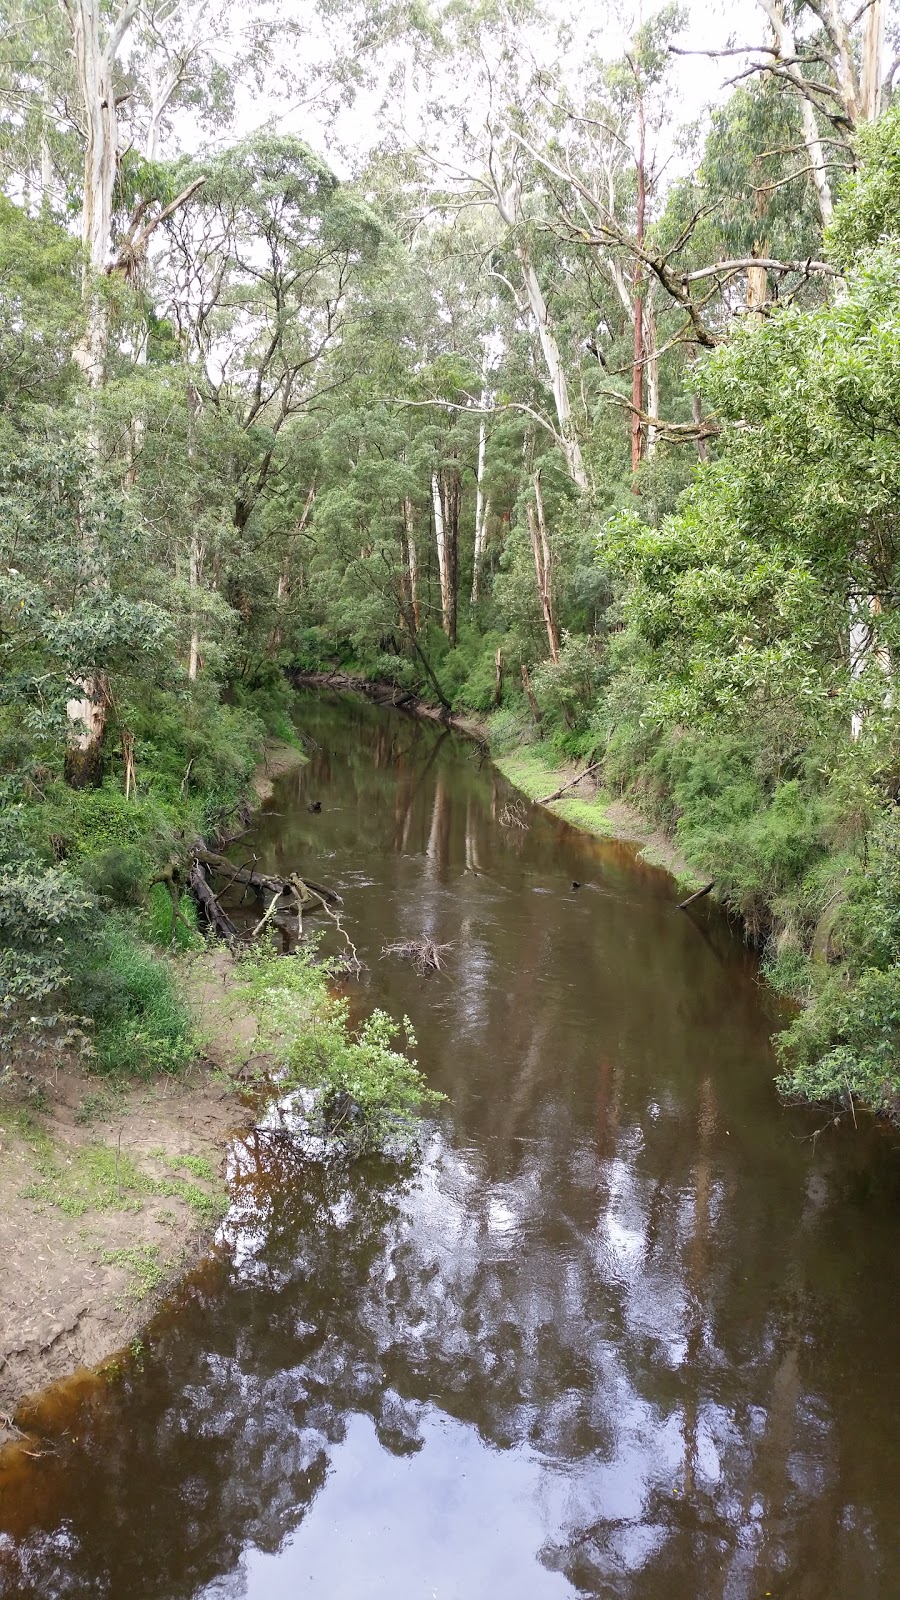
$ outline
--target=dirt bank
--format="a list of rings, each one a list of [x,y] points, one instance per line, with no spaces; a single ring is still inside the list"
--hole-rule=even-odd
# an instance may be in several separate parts
[[[560,763],[545,753],[538,744],[519,749],[508,755],[492,753],[494,763],[513,785],[534,801],[541,803],[573,825],[597,836],[636,844],[638,856],[649,864],[663,868],[687,891],[699,888],[703,880],[685,859],[672,836],[650,826],[636,809],[620,798],[613,797],[591,773],[581,774],[575,763]],[[566,785],[564,795],[554,801],[547,798]]]
[[[120,1082],[98,1077],[65,1051],[51,1052],[18,1075],[15,1087],[0,1092],[0,1446],[18,1437],[12,1418],[23,1398],[82,1367],[94,1367],[136,1339],[158,1303],[197,1257],[208,1250],[226,1205],[225,1158],[229,1138],[253,1119],[241,1096],[242,1072],[251,1053],[255,1024],[235,994],[233,962],[227,950],[212,949],[177,958],[179,979],[193,1010],[201,1050],[190,1071],[178,1077]],[[279,741],[270,741],[250,785],[255,807],[270,799],[275,778],[303,763],[302,751]]]

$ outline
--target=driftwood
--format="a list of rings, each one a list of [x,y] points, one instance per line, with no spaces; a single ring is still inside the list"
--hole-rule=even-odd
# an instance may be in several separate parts
[[[452,948],[452,943],[439,944],[429,939],[401,941],[391,943],[382,947],[382,956],[395,956],[402,960],[410,962],[420,977],[431,971],[441,972],[444,968],[443,954]]]
[[[198,847],[193,852],[195,860],[201,863],[212,875],[227,879],[224,890],[234,885],[251,889],[259,901],[274,895],[291,900],[299,896],[304,906],[313,909],[316,904],[339,905],[342,899],[336,892],[296,873],[286,877],[261,872],[249,863],[237,865],[225,857],[204,847]]]
[[[286,947],[292,938],[302,935],[303,913],[321,909],[334,920],[354,955],[354,951],[333,908],[340,904],[341,897],[329,888],[316,884],[296,873],[285,877],[259,871],[250,863],[238,864],[201,844],[194,847],[186,884],[207,926],[230,946],[243,936],[222,903],[223,896],[235,885],[250,891],[259,905],[266,907],[261,918],[244,938],[254,939],[269,925],[279,928]],[[179,911],[179,871],[173,864],[152,881],[165,883],[173,902],[173,933],[175,919],[184,920]],[[212,880],[222,880],[214,888]]]
[[[575,786],[585,778],[591,775],[601,767],[602,763],[598,761],[592,764],[563,784],[552,793],[538,800],[538,804],[545,805],[560,798],[567,790]]]
[[[681,910],[685,910],[695,902],[709,894],[715,886],[714,879],[705,885],[678,904],[677,909]]]

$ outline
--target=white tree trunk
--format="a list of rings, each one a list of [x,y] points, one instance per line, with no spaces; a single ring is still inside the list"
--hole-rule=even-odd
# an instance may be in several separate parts
[[[579,488],[584,489],[589,485],[580,444],[574,428],[567,380],[558,344],[551,323],[547,306],[526,245],[521,242],[516,248],[526,294],[535,323],[553,393],[558,426],[559,441],[569,475]]]
[[[410,597],[415,628],[418,633],[420,625],[420,612],[418,586],[418,567],[413,505],[410,497],[406,496],[403,503],[404,525],[406,542]]]
[[[471,601],[473,606],[478,602],[480,570],[484,544],[486,513],[483,491],[483,481],[486,452],[486,419],[483,415],[480,420],[476,480],[476,492],[472,590]],[[485,407],[491,402],[487,391],[482,391],[481,406]]]
[[[813,108],[802,89],[802,73],[794,61],[797,51],[793,28],[785,17],[783,0],[759,0],[772,26],[781,56],[788,62],[784,70],[797,87],[802,119],[804,141],[807,151],[823,224],[827,224],[831,218],[833,204],[824,151]]]
[[[535,504],[529,503],[526,511],[534,561],[538,591],[551,659],[555,665],[559,660],[559,638],[553,610],[552,589],[552,555],[549,543],[540,482],[540,471],[534,475]]]
[[[849,651],[851,675],[855,679],[859,679],[870,665],[877,665],[889,683],[891,668],[890,651],[878,638],[878,621],[882,608],[879,598],[871,595],[865,602],[871,617],[858,617],[851,622],[849,633]],[[864,723],[864,713],[857,708],[851,715],[851,735],[854,741],[859,738]],[[890,693],[889,687],[885,697],[885,704],[889,703]]]
[[[436,471],[432,476],[432,493],[440,586],[443,629],[449,638],[451,626],[450,572],[446,539],[446,522],[439,475]]]
[[[643,304],[644,328],[644,347],[646,354],[647,378],[647,410],[650,417],[655,419],[659,417],[660,381],[660,374],[655,311],[649,294]],[[646,454],[648,459],[652,459],[656,451],[658,440],[658,428],[651,422],[647,424],[646,443]]]
[[[113,75],[118,52],[139,7],[139,0],[125,0],[103,39],[101,35],[103,19],[100,0],[62,0],[72,29],[74,58],[82,103],[84,131],[84,181],[81,227],[85,295],[88,303],[87,331],[75,354],[92,388],[103,382],[107,323],[105,303],[96,283],[110,262],[112,245],[113,199],[117,159],[118,129]]]
[[[870,121],[878,117],[881,107],[882,79],[882,63],[885,35],[885,0],[871,0],[867,15],[863,49],[860,98],[861,102],[861,117]]]

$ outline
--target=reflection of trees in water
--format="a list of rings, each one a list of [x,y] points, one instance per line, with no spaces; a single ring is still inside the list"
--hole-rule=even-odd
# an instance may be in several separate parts
[[[436,1404],[496,1447],[529,1446],[573,1488],[564,1526],[548,1527],[543,1559],[583,1593],[641,1600],[734,1600],[770,1588],[810,1600],[832,1595],[879,1594],[876,1561],[892,1537],[886,1480],[891,1406],[873,1418],[871,1384],[847,1375],[847,1351],[879,1370],[879,1275],[859,1259],[861,1199],[840,1192],[841,1154],[818,1153],[814,1190],[801,1151],[779,1147],[761,1044],[762,1022],[739,984],[665,899],[632,905],[627,870],[604,869],[601,899],[566,895],[571,874],[552,818],[520,831],[492,826],[488,807],[509,792],[433,728],[384,720],[374,771],[367,707],[340,729],[331,846],[364,872],[373,848],[388,855],[402,893],[355,903],[374,947],[411,929],[390,920],[416,918],[439,941],[455,941],[452,985],[428,989],[418,1052],[437,1087],[453,1091],[453,1148],[435,1132],[419,1169],[311,1167],[290,1140],[252,1137],[236,1151],[228,1261],[208,1271],[157,1335],[144,1372],[84,1412],[82,1436],[38,1467],[41,1500],[0,1508],[0,1524],[31,1529],[21,1557],[31,1576],[13,1579],[17,1557],[0,1548],[0,1590],[43,1595],[179,1600],[222,1575],[221,1595],[240,1594],[239,1555],[248,1542],[273,1552],[312,1506],[350,1413],[369,1415],[387,1451],[415,1453],[425,1407]],[[309,794],[330,775],[333,743],[324,714],[311,728],[323,747],[304,776]],[[302,806],[291,823],[304,843],[320,830]],[[384,967],[403,999],[417,992],[405,973]]]
[[[435,1134],[418,1171],[307,1165],[287,1139],[250,1139],[238,1154],[230,1232],[234,1263],[188,1298],[176,1324],[161,1334],[142,1374],[85,1417],[83,1435],[51,1464],[47,1521],[27,1541],[22,1590],[42,1595],[185,1596],[236,1567],[244,1544],[275,1552],[313,1503],[350,1413],[370,1415],[385,1449],[402,1455],[419,1449],[421,1413],[433,1401],[501,1449],[524,1442],[581,1484],[594,1511],[584,1523],[551,1532],[543,1557],[585,1594],[620,1593],[634,1600],[678,1593],[686,1572],[696,1574],[697,1597],[742,1596],[761,1570],[824,1573],[809,1536],[840,1525],[828,1410],[804,1376],[799,1352],[808,1330],[802,1303],[767,1299],[733,1319],[728,1302],[749,1261],[728,1261],[714,1154],[715,1101],[707,1078],[698,1097],[694,1137],[653,1240],[647,1234],[656,1187],[643,1167],[639,1130],[622,1128],[616,1155],[597,1170],[563,1109],[552,1118],[552,1149],[523,1148],[516,1171],[501,1182],[487,1177],[480,1157],[451,1150]],[[633,1513],[609,1519],[600,1515],[609,1472],[632,1481]]]

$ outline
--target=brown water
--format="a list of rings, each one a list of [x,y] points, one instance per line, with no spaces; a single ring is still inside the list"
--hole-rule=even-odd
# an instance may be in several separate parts
[[[524,829],[501,819],[511,791],[470,745],[438,729],[352,702],[302,701],[299,723],[319,744],[303,773],[283,781],[255,836],[262,857],[340,887],[349,930],[368,966],[358,998],[413,1017],[423,1069],[449,1102],[427,1128],[419,1166],[309,1167],[276,1140],[235,1150],[234,1199],[219,1253],[167,1308],[118,1382],[67,1392],[44,1416],[51,1453],[0,1483],[0,1595],[117,1600],[561,1600],[571,1595],[657,1600],[892,1600],[899,1596],[896,1222],[900,1203],[896,1146],[880,1130],[843,1128],[809,1140],[823,1116],[781,1109],[772,1088],[771,1017],[741,944],[708,907],[693,920],[675,911],[672,884],[616,846],[596,843],[526,806]],[[390,940],[423,935],[453,943],[446,974],[422,979],[380,951]]]

